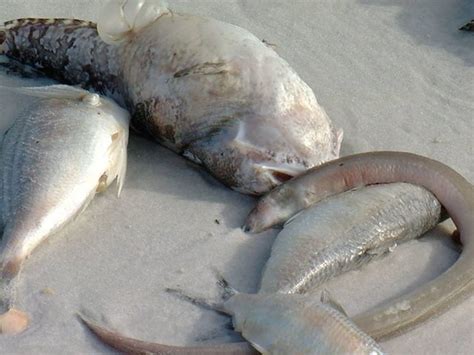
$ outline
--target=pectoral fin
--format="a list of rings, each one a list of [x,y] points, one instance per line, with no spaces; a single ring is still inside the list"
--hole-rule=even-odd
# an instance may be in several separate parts
[[[348,317],[347,313],[340,303],[335,300],[327,289],[324,289],[321,294],[321,302],[330,306],[338,311],[347,317]]]

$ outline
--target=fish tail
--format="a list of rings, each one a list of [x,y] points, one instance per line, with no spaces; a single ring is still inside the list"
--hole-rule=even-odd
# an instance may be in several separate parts
[[[207,346],[184,347],[172,346],[156,343],[148,342],[126,337],[117,332],[112,331],[102,326],[80,313],[78,315],[82,322],[101,340],[106,344],[125,353],[134,354],[224,354],[258,354],[248,343],[238,343],[222,344]]]
[[[116,85],[117,73],[111,73],[111,68],[116,68],[114,61],[119,56],[115,55],[118,46],[109,46],[99,38],[97,31],[97,26],[93,22],[75,19],[53,18],[23,18],[5,22],[0,28],[0,53],[24,65],[28,65],[40,71],[44,74],[63,83],[72,84],[80,84],[86,87],[95,89],[100,92],[106,92],[106,85]]]

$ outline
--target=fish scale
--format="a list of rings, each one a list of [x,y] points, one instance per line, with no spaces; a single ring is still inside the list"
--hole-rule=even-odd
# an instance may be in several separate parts
[[[272,247],[271,255],[265,266],[261,282],[260,292],[302,293],[319,286],[330,279],[344,272],[355,269],[387,253],[391,247],[418,237],[434,227],[440,221],[441,205],[431,192],[418,186],[402,183],[378,185],[344,193],[325,200],[305,210],[290,221],[278,235]]]
[[[157,6],[153,0],[136,2],[110,2],[97,26],[91,22],[65,19],[23,19],[6,22],[0,29],[0,53],[21,63],[30,65],[49,76],[62,82],[90,88],[115,100],[131,112],[133,127],[144,134],[150,136],[168,148],[200,164],[219,180],[230,187],[243,193],[258,195],[318,164],[338,157],[342,138],[342,130],[337,130],[322,107],[318,103],[312,90],[276,52],[251,33],[239,27],[212,19],[176,13]]]
[[[5,135],[1,148],[2,213],[3,233],[0,249],[0,309],[6,313],[0,314],[0,333],[18,333],[27,326],[27,316],[14,308],[15,298],[14,282],[23,264],[38,244],[59,230],[85,209],[96,193],[104,172],[108,178],[105,187],[117,180],[119,192],[126,172],[126,148],[128,140],[128,130],[129,114],[111,101],[83,90],[63,85],[45,87],[9,89],[35,98],[32,104],[20,114]]]

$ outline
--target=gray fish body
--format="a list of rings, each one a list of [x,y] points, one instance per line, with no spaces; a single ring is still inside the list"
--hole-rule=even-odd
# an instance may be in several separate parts
[[[241,332],[244,338],[250,342],[260,353],[267,354],[368,354],[374,355],[382,354],[382,350],[374,340],[359,330],[349,318],[329,305],[322,303],[316,298],[310,295],[259,294],[242,294],[238,293],[223,304],[224,311],[232,315],[235,330]]]
[[[68,20],[37,20],[27,19],[8,22],[0,33],[0,51],[10,57],[34,66],[61,81],[91,87],[117,100],[132,113],[134,127],[150,135],[171,149],[202,165],[225,184],[244,193],[259,194],[312,167],[339,155],[342,132],[336,132],[324,110],[320,107],[312,91],[274,50],[244,29],[212,19],[186,15],[167,13],[148,26],[132,34],[115,46],[101,41],[93,23]]]
[[[28,95],[41,97],[20,115],[5,136],[2,146],[2,217],[4,224],[4,229],[0,254],[0,268],[3,278],[11,278],[17,274],[23,262],[40,242],[57,231],[85,208],[97,191],[102,191],[117,178],[119,190],[123,182],[126,168],[126,147],[128,139],[128,113],[109,100],[83,90],[62,86],[26,89]]]
[[[396,183],[371,186],[361,189],[340,194],[322,201],[305,210],[292,219],[279,234],[273,245],[271,255],[265,266],[261,281],[260,292],[303,293],[346,271],[355,269],[386,253],[398,244],[418,237],[432,228],[440,221],[441,205],[432,193],[421,187],[404,183]]]

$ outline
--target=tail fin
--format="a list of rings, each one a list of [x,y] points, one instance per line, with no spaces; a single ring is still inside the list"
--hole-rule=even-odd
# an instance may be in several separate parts
[[[129,354],[179,354],[202,354],[206,355],[215,354],[230,354],[239,355],[258,354],[248,343],[236,343],[222,344],[207,346],[184,347],[164,345],[157,343],[148,342],[126,337],[117,332],[112,331],[100,325],[83,314],[79,313],[78,315],[82,322],[102,341],[106,344],[116,349]]]

